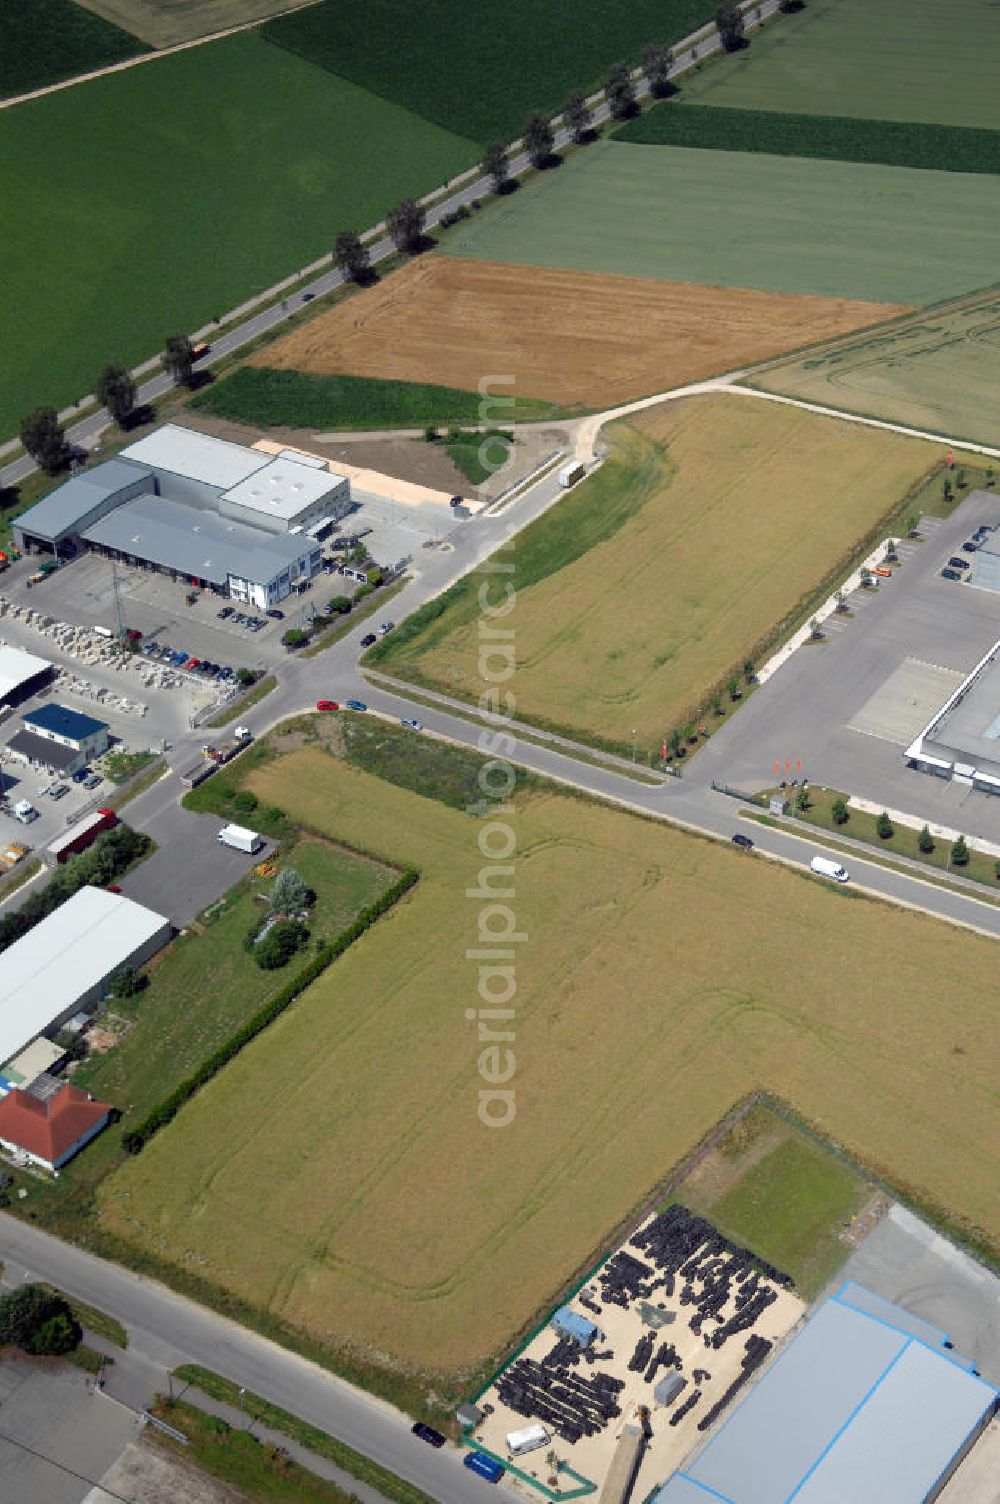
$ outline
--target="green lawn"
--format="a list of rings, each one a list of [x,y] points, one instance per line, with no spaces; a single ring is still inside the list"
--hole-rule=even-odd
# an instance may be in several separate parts
[[[154,354],[173,329],[192,330],[329,250],[339,229],[375,223],[403,195],[425,193],[478,159],[477,146],[264,41],[250,31],[0,113],[0,199],[18,210],[7,216],[0,244],[0,272],[6,313],[0,395],[0,435],[13,434],[24,411],[41,401],[61,406],[90,390],[103,363],[112,358],[134,363]]]
[[[819,1145],[799,1135],[789,1135],[755,1163],[718,1199],[692,1207],[707,1214],[720,1231],[792,1276],[805,1298],[815,1297],[850,1252],[837,1236],[870,1195],[870,1187],[856,1171]],[[679,1199],[687,1200],[682,1186]]]
[[[651,41],[674,42],[713,17],[715,0],[638,0],[610,6],[603,0],[511,0],[494,13],[480,0],[367,0],[364,5],[347,5],[341,0],[331,0],[266,24],[262,33],[270,40],[432,120],[447,129],[482,142],[515,137],[532,111],[556,112],[574,87],[588,92],[601,84],[609,66],[623,58],[637,63],[644,45]]]
[[[614,139],[639,144],[670,145],[786,156],[873,163],[943,171],[994,174],[1000,172],[1000,131],[860,118],[725,108],[666,101],[615,130]]]
[[[995,0],[838,0],[808,0],[803,10],[765,28],[743,52],[721,58],[683,83],[686,100],[745,108],[1000,128],[1000,92],[995,79],[1000,31]]]
[[[0,98],[11,97],[108,65],[149,50],[142,41],[106,21],[72,0],[8,0],[0,6]]]
[[[483,259],[794,293],[922,305],[988,285],[997,278],[996,245],[1000,239],[1000,179],[956,173],[684,148],[662,149],[604,140],[555,173],[540,175],[533,183],[493,205],[447,241],[446,253]]]
[[[342,375],[322,376],[266,367],[244,366],[229,377],[213,385],[192,400],[191,406],[230,420],[260,426],[284,426],[359,430],[401,427],[445,426],[464,421],[479,422],[483,398],[476,392],[428,384]],[[560,412],[555,404],[520,398],[511,421],[543,420]]]
[[[212,911],[204,933],[194,929],[177,937],[159,963],[153,965],[149,987],[134,998],[114,1002],[112,1011],[132,1024],[118,1044],[104,1055],[91,1055],[74,1073],[74,1083],[120,1108],[125,1129],[164,1098],[286,982],[309,956],[308,949],[281,971],[262,971],[242,944],[251,925],[267,911],[255,894],[267,892],[269,883],[251,876],[239,884]],[[293,843],[279,865],[294,867],[319,896],[309,924],[312,937],[333,939],[396,878],[396,872],[339,847],[306,838]],[[94,1184],[121,1155],[120,1130],[113,1129],[103,1135],[61,1175],[71,1194]],[[255,814],[255,823],[262,827],[268,822]]]

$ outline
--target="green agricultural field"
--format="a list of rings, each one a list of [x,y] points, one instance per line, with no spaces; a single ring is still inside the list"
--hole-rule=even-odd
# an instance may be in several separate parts
[[[6,312],[0,395],[0,435],[13,432],[25,410],[42,401],[61,406],[90,390],[102,363],[113,358],[135,363],[159,350],[167,333],[194,329],[329,249],[339,228],[372,224],[402,195],[424,193],[477,159],[476,146],[246,33],[0,112],[0,197],[18,213],[8,214],[0,244],[0,272]]]
[[[0,98],[15,96],[125,59],[148,50],[142,41],[104,20],[73,0],[8,0],[0,6]]]
[[[491,13],[483,0],[426,0],[367,0],[364,5],[346,5],[340,0],[331,0],[269,23],[261,31],[270,40],[464,137],[508,141],[519,133],[531,111],[557,112],[573,88],[589,92],[600,86],[610,65],[624,58],[637,64],[644,44],[654,40],[673,43],[713,17],[714,0],[631,0],[630,4],[609,6],[600,0],[508,0],[501,12]]]
[[[576,160],[493,205],[446,241],[448,254],[490,260],[784,292],[919,305],[990,285],[997,277],[996,245],[1000,242],[1000,178],[677,147],[669,150],[606,140],[591,147]]]
[[[745,108],[1000,128],[1000,94],[996,86],[996,61],[1000,44],[1000,23],[993,0],[828,0],[808,0],[800,13],[782,17],[755,37],[746,51],[719,59],[684,81],[684,97],[692,101]]]
[[[511,918],[519,936],[506,1055],[480,1066],[475,949],[481,919],[494,935],[503,917],[465,895],[482,880],[484,825],[471,815],[393,786],[311,744],[254,767],[247,776],[262,803],[280,800],[292,818],[421,869],[416,888],[97,1191],[93,1220],[100,1234],[124,1239],[149,1270],[201,1279],[223,1299],[241,1298],[336,1352],[390,1368],[396,1383],[415,1370],[441,1406],[465,1376],[505,1349],[718,1120],[749,1092],[770,1085],[825,1136],[997,1246],[1000,1236],[996,1191],[1000,1129],[995,942],[968,932],[962,936],[962,983],[941,1007],[942,980],[953,971],[955,931],[925,917],[856,896],[851,902],[808,877],[611,807],[539,787],[516,793],[503,820],[514,838]],[[503,1076],[514,1095],[515,1121],[501,1130],[480,1122],[481,1068]],[[840,1215],[840,1191],[809,1196],[811,1214]]]
[[[216,416],[257,426],[287,426],[326,429],[366,429],[437,426],[480,421],[483,398],[478,393],[434,385],[339,375],[321,376],[263,366],[245,366],[193,399],[190,405]],[[554,404],[520,399],[509,421],[543,420],[560,412]]]
[[[653,144],[904,166],[921,169],[992,174],[1000,173],[1000,131],[878,120],[716,107],[665,101],[614,131],[614,139],[637,144]]]
[[[849,339],[826,350],[773,367],[754,379],[754,385],[817,403],[995,446],[998,442],[997,414],[1000,409],[1000,296],[996,295],[956,308],[937,311],[922,319],[866,337]]]
[[[842,567],[942,453],[935,446],[756,399],[721,395],[663,404],[610,429],[611,456],[599,470],[517,537],[516,606],[507,623],[515,628],[516,670],[510,682],[520,719],[616,750],[627,749],[633,729],[644,758],[658,753],[662,738],[695,717],[716,724],[733,702],[726,682],[803,610],[830,572]],[[476,701],[481,691],[478,589],[497,574],[474,572],[416,613],[371,650],[368,661],[413,683]],[[710,709],[709,696],[719,686],[720,707]]]

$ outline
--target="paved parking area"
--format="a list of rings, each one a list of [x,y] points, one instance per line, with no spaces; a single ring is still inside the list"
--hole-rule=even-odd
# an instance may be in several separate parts
[[[81,1504],[88,1498],[102,1499],[110,1496],[90,1493],[93,1485],[99,1481],[143,1430],[143,1422],[131,1411],[93,1389],[88,1374],[60,1363],[35,1364],[18,1354],[10,1354],[0,1368],[0,1497],[21,1504]]]
[[[933,698],[935,684],[945,692],[969,672],[1000,635],[1000,594],[942,580],[939,570],[978,524],[1000,522],[1000,497],[974,492],[946,519],[929,519],[923,526],[926,541],[900,544],[901,567],[874,592],[857,591],[848,599],[853,616],[828,619],[825,643],[797,651],[697,755],[688,776],[706,782],[712,778],[752,790],[772,783],[774,762],[800,761],[803,774],[811,780],[917,816],[1000,840],[1000,800],[905,768],[902,758],[903,736]]]
[[[1000,1386],[1000,1279],[903,1207],[896,1204],[840,1269],[832,1288],[838,1288],[847,1280],[853,1280],[938,1326],[949,1334],[959,1352],[973,1359],[985,1380]]]

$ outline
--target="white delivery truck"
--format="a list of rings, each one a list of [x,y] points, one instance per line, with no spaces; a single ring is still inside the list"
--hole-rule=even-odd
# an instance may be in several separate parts
[[[818,855],[812,858],[810,865],[812,871],[818,875],[843,883],[849,882],[849,874],[847,870],[832,859]]]
[[[558,480],[560,487],[569,488],[583,478],[586,472],[586,466],[581,462],[575,461],[562,466],[558,473]]]
[[[545,1427],[540,1424],[536,1424],[507,1434],[506,1439],[507,1448],[510,1455],[515,1457],[548,1444],[551,1438]]]
[[[217,834],[217,839],[220,843],[247,854],[255,854],[263,848],[264,842],[259,834],[249,829],[234,824],[230,824],[223,827]]]
[[[27,824],[39,818],[39,812],[26,800],[22,799],[16,803],[13,808],[13,812],[16,819],[21,823]]]

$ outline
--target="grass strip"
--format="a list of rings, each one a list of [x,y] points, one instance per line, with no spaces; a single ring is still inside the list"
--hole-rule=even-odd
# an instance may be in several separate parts
[[[807,158],[816,158],[963,173],[1000,174],[1000,131],[954,126],[790,113],[688,104],[666,101],[614,131],[615,139],[635,144],[653,144]]]
[[[386,1498],[401,1504],[432,1504],[425,1493],[321,1430],[301,1420],[250,1391],[243,1394],[243,1409],[247,1415],[341,1467],[357,1479],[374,1487]],[[193,1385],[212,1398],[235,1406],[239,1405],[239,1386],[218,1374],[198,1365],[188,1364],[174,1370],[173,1377],[179,1381]]]
[[[178,1401],[168,1401],[161,1398],[154,1408],[154,1415],[187,1437],[187,1447],[151,1427],[151,1436],[158,1445],[196,1463],[201,1470],[239,1490],[238,1497],[260,1504],[352,1504],[351,1497],[333,1483],[310,1472],[289,1458],[282,1449],[260,1441],[247,1431]]]
[[[10,879],[0,886],[0,903],[5,901],[38,874],[42,864],[41,859],[36,858],[23,861],[18,865]]]
[[[101,1370],[113,1364],[113,1359],[96,1351],[82,1343],[75,1349],[64,1355],[66,1361],[88,1373],[95,1375],[99,1374]]]
[[[134,798],[148,790],[168,771],[167,764],[160,757],[155,762],[134,776],[121,791],[114,794],[107,800],[110,806],[119,811]]]
[[[69,1295],[64,1291],[53,1285],[42,1282],[39,1287],[65,1301],[79,1325],[123,1350],[128,1348],[128,1335],[125,1327],[117,1319],[98,1309]]]
[[[190,401],[190,406],[222,418],[254,425],[360,431],[400,427],[421,428],[480,421],[483,400],[479,393],[430,384],[339,375],[323,376],[261,366],[243,366]],[[543,420],[558,415],[563,410],[554,404],[520,398],[512,410],[509,421]]]
[[[148,750],[130,753],[113,752],[106,754],[101,763],[105,776],[115,784],[123,783],[148,766],[154,761],[156,755]]]
[[[239,698],[206,723],[208,727],[215,728],[222,727],[239,718],[244,712],[264,699],[277,685],[277,678],[273,675],[268,675],[250,688],[248,692]]]

